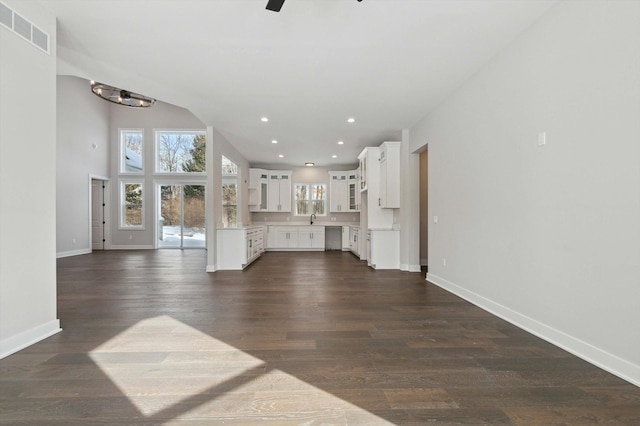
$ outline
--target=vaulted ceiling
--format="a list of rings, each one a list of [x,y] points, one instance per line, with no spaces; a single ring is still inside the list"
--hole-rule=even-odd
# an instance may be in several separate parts
[[[401,130],[411,127],[451,94],[545,12],[556,1],[500,0],[287,0],[279,13],[266,10],[266,0],[41,0],[42,5],[58,17],[58,72],[110,84],[189,109],[204,123],[216,127],[251,163],[301,165],[307,160],[323,166],[352,164],[363,147],[399,138]]]

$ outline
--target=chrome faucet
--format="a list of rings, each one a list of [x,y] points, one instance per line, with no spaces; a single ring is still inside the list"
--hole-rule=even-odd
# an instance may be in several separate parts
[[[311,226],[313,224],[315,219],[316,219],[316,215],[312,213],[310,217],[310,222]]]

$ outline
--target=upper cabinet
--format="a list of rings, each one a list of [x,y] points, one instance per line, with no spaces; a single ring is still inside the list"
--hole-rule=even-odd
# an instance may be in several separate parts
[[[291,181],[292,171],[268,171],[268,190],[267,211],[272,212],[291,212],[292,203],[291,202],[292,196]]]
[[[384,142],[380,147],[380,155],[379,159],[380,165],[380,207],[385,208],[400,208],[400,142]]]
[[[251,168],[250,171],[249,196],[249,203],[250,211],[254,212],[267,211],[268,187],[268,171],[263,169]]]
[[[330,171],[330,212],[334,213],[353,212],[358,212],[360,205],[360,188],[359,176],[357,170],[349,171]]]
[[[348,202],[348,210],[351,212],[356,212],[360,211],[361,196],[360,189],[360,181],[359,170],[349,171],[347,176],[348,184],[347,188]]]
[[[360,191],[365,191],[368,189],[367,182],[367,177],[368,173],[367,166],[368,159],[367,150],[366,148],[358,157],[359,161],[360,179]]]
[[[348,176],[347,172],[341,171],[339,172],[329,171],[330,179],[330,212],[348,212],[349,205],[348,192]]]

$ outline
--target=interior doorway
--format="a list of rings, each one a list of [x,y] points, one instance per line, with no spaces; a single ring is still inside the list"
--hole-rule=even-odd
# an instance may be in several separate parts
[[[156,244],[157,248],[206,248],[205,203],[205,184],[161,184],[157,186],[159,204],[157,210],[157,233]]]
[[[419,202],[420,216],[420,262],[421,266],[428,266],[428,228],[429,222],[428,217],[428,146],[420,154],[420,198]]]
[[[105,250],[107,246],[108,228],[108,197],[109,191],[108,184],[108,179],[96,177],[90,177],[90,241],[91,251],[101,250]]]

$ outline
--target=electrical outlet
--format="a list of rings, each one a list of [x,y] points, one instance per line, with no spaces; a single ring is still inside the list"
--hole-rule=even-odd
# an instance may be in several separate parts
[[[538,135],[537,145],[539,146],[543,146],[546,145],[546,132],[540,132]]]
[[[433,217],[433,222],[437,224],[438,222],[438,217],[439,216],[435,215]]]
[[[74,237],[72,240],[72,244],[76,244],[76,240]]]
[[[443,258],[442,261],[444,267],[446,267],[446,258]]]
[[[133,238],[132,234],[129,234],[129,240],[132,240]]]

